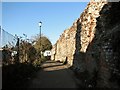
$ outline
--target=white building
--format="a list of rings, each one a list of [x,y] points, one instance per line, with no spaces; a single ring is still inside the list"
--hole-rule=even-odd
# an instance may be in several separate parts
[[[51,51],[50,50],[46,50],[43,54],[45,56],[51,56]]]

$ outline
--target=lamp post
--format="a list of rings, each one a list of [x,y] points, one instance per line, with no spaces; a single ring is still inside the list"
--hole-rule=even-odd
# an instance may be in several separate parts
[[[40,30],[40,59],[41,57],[41,30],[42,22],[40,20],[39,24]]]

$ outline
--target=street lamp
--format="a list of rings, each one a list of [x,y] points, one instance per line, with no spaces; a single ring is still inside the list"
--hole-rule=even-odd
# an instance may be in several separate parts
[[[41,30],[42,22],[40,20],[39,24],[40,30],[40,58],[41,56]]]

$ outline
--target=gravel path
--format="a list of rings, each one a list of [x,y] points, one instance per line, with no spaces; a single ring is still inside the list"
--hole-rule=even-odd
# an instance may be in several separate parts
[[[73,72],[69,69],[68,68],[66,65],[62,65],[62,63],[51,61],[47,61],[41,65],[42,69],[43,70],[38,71],[36,74],[35,79],[34,77],[31,81],[30,79],[29,85],[29,88],[77,88],[74,78],[74,76]]]

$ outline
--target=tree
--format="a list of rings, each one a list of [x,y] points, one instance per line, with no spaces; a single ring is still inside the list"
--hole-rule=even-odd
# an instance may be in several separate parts
[[[36,44],[34,46],[37,49],[38,52],[41,52],[41,51],[44,52],[45,50],[51,50],[52,49],[52,45],[50,41],[46,36],[43,36],[43,35],[41,36],[41,40],[39,36],[37,36],[35,41],[36,41]],[[41,45],[40,45],[40,41],[41,41]],[[40,47],[41,46],[41,47]]]
[[[20,53],[19,51],[20,54],[19,55],[21,62],[26,62],[33,63],[36,58],[36,52],[37,54],[36,50],[32,45],[32,44],[26,41],[21,41],[20,45],[19,46],[20,51],[19,49]]]

